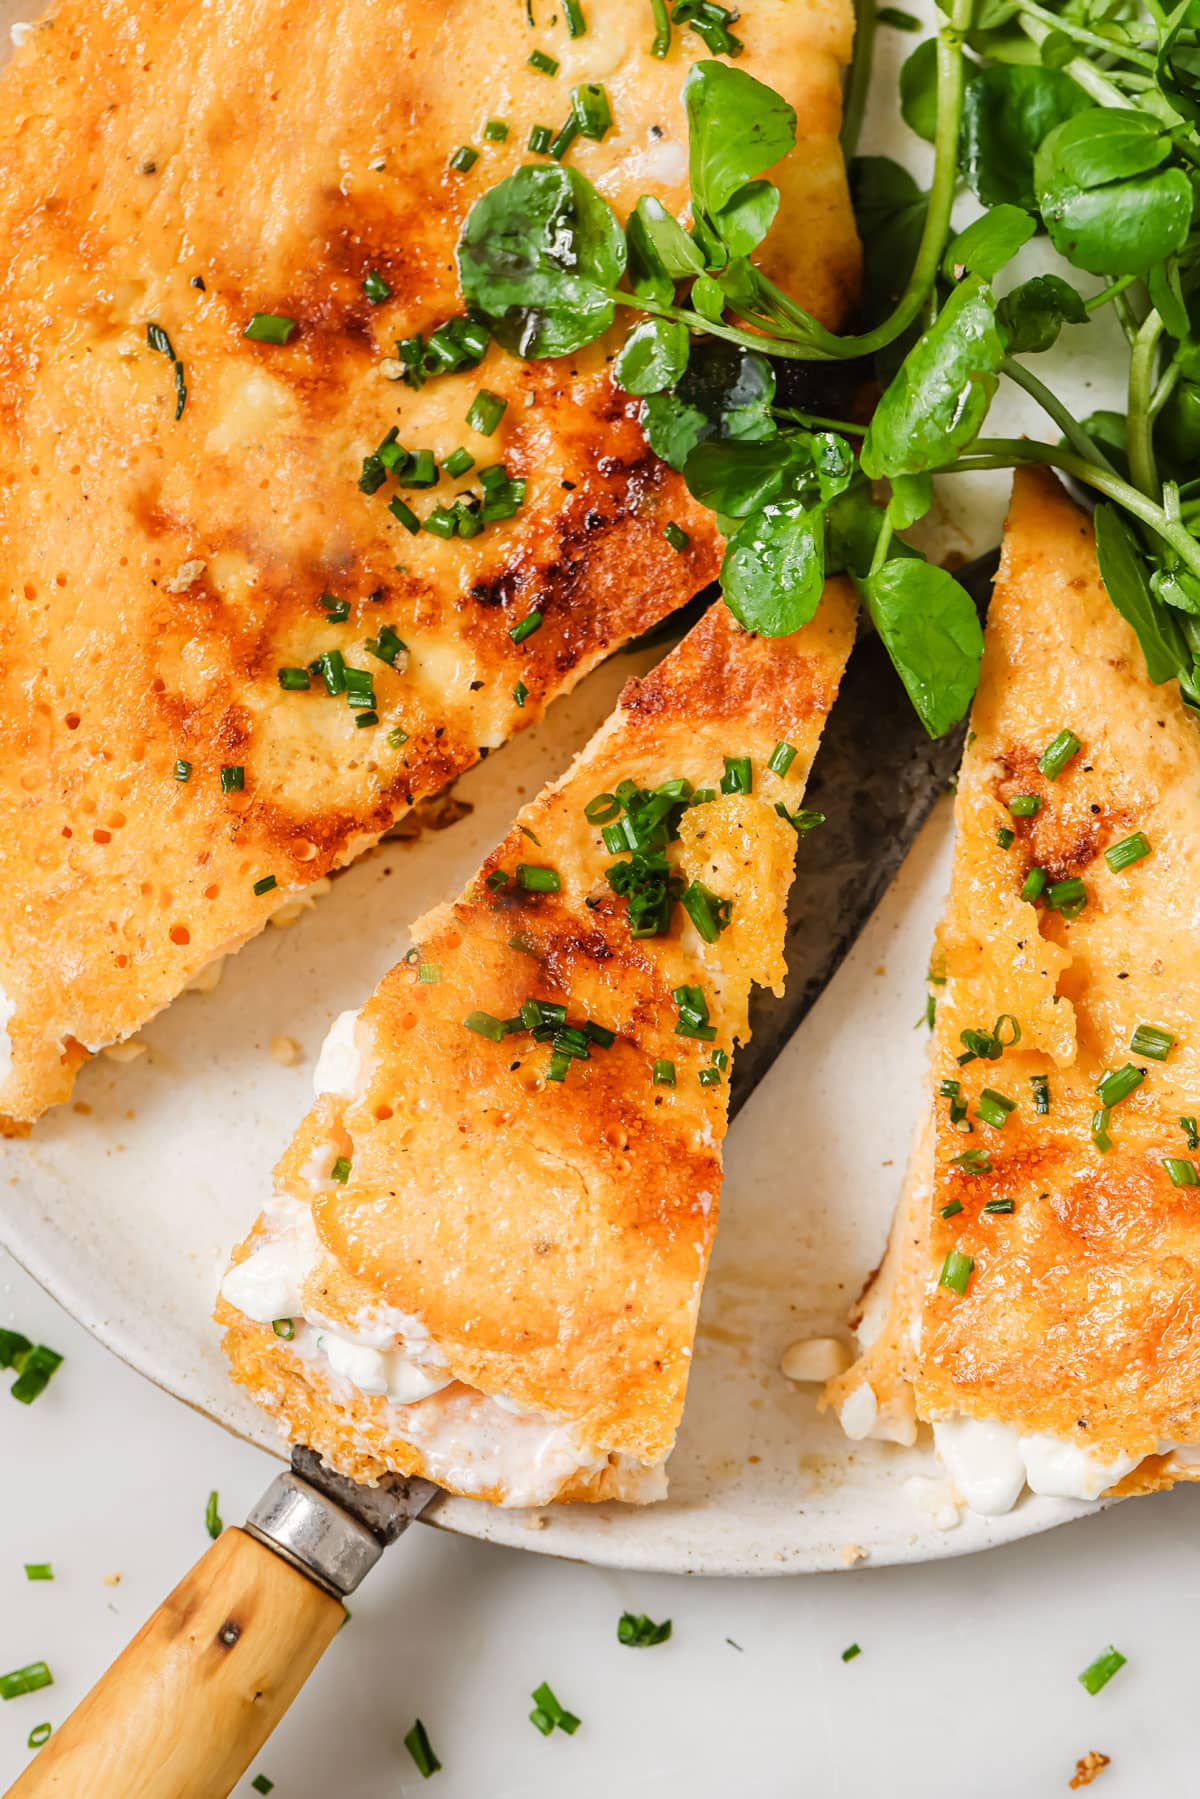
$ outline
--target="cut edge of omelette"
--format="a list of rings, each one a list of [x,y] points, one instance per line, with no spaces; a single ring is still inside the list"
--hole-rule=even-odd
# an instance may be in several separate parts
[[[1101,583],[1090,522],[1046,471],[1018,471],[987,631],[982,674],[955,800],[956,840],[951,890],[934,960],[940,978],[926,1100],[885,1257],[851,1316],[860,1357],[823,1390],[848,1436],[912,1444],[928,1423],[953,1501],[987,1516],[1009,1511],[1024,1491],[1079,1501],[1151,1491],[1200,1473],[1200,1189],[1180,1118],[1195,1112],[1200,1086],[1200,978],[1188,926],[1200,848],[1186,808],[1200,781],[1200,737],[1173,684],[1152,687],[1133,633],[1113,608]],[[1037,761],[1061,731],[1073,732],[1081,745],[1050,778]],[[1161,1061],[1135,1047],[1134,1032],[1148,1023],[1172,1039]],[[1046,875],[1041,896],[1029,897],[1035,869]],[[972,1031],[993,1041],[973,1056]],[[1133,1083],[1105,1112],[1101,1098]]]
[[[831,581],[813,623],[787,639],[752,636],[717,605],[651,674],[626,686],[616,711],[563,778],[535,798],[459,899],[417,922],[413,949],[361,1009],[335,1023],[316,1073],[317,1101],[276,1171],[276,1194],[227,1272],[217,1309],[235,1378],[279,1421],[281,1432],[362,1481],[393,1471],[422,1474],[452,1491],[506,1505],[661,1497],[686,1389],[703,1280],[717,1220],[730,1065],[736,1043],[745,1040],[751,983],[782,986],[785,910],[804,784],[854,636],[855,607],[849,584]],[[604,874],[622,858],[602,831],[620,832],[620,782],[648,794],[681,780],[691,788],[665,856],[677,877],[667,933],[634,938],[627,903]],[[796,752],[767,767],[780,742]]]

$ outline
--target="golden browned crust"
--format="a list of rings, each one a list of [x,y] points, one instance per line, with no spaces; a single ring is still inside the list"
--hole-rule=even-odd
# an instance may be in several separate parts
[[[0,82],[0,591],[0,987],[11,1002],[13,1065],[0,1104],[18,1122],[66,1096],[86,1051],[132,1033],[213,958],[256,933],[281,897],[356,855],[404,811],[526,723],[616,644],[652,623],[713,577],[720,549],[711,518],[648,452],[633,402],[610,384],[611,341],[562,362],[526,366],[491,349],[481,367],[410,390],[380,374],[394,341],[460,311],[452,248],[469,204],[523,159],[530,127],[602,62],[617,122],[602,144],[580,141],[570,155],[624,213],[644,190],[679,212],[686,199],[679,87],[701,40],[681,29],[665,64],[651,57],[642,0],[593,0],[587,36],[571,45],[560,23],[531,36],[507,0],[242,6],[228,0],[60,0]],[[838,75],[851,30],[846,0],[760,0],[740,66],[767,77],[797,104],[803,142],[782,170],[789,238],[766,246],[766,261],[821,316],[836,322],[855,283],[858,258],[838,147]],[[466,543],[411,536],[356,484],[362,458],[394,424],[409,447],[467,448],[530,483],[520,515]],[[360,731],[344,700],[279,690],[275,672],[335,647],[375,675],[380,726]],[[455,145],[481,142],[484,118],[501,97],[511,133],[463,176],[446,167]],[[300,330],[286,347],[246,342],[242,327],[260,309],[295,318]],[[463,420],[481,385],[509,400],[497,434],[479,438]],[[146,343],[148,321],[164,327],[186,370],[187,408],[177,423],[171,363]],[[409,644],[408,667],[394,672],[363,650],[386,622]],[[546,37],[564,63],[553,83],[527,66],[530,44]],[[330,626],[317,602],[326,591],[350,603],[349,620]],[[535,607],[546,622],[518,646],[509,630]],[[372,307],[361,281],[380,271],[393,297]],[[222,793],[220,767],[245,768],[244,792]],[[662,536],[672,517],[691,534],[682,556]],[[193,764],[187,785],[173,779],[177,757]]]
[[[455,1376],[469,1386],[577,1425],[584,1441],[652,1465],[669,1451],[683,1402],[702,1281],[717,1219],[728,1084],[701,1085],[698,1073],[745,1036],[750,983],[781,980],[784,903],[794,858],[794,831],[774,811],[778,800],[795,809],[854,634],[854,603],[846,583],[832,583],[812,624],[789,639],[753,638],[716,606],[649,678],[628,685],[619,708],[563,779],[532,802],[462,897],[414,926],[420,961],[441,973],[433,982],[401,963],[365,1005],[359,1028],[370,1044],[366,1082],[356,1098],[320,1097],[277,1170],[280,1190],[310,1203],[320,1240],[337,1275],[320,1286],[323,1314],[346,1317],[370,1302],[419,1318]],[[677,776],[716,789],[728,754],[753,758],[754,794],[721,796],[686,815],[679,866],[734,903],[730,925],[710,947],[678,910],[669,936],[631,939],[625,907],[603,880],[612,856],[583,812],[588,800],[626,780],[650,786]],[[472,1009],[510,1018],[529,996],[566,1005],[570,1021],[594,1020],[617,1035],[558,1083],[545,1080],[548,1049],[519,1034],[497,1044],[462,1027]],[[291,1384],[274,1404],[260,1358],[278,1353],[242,1326],[226,1340],[238,1377],[302,1433],[310,1418],[289,1411]],[[701,984],[717,1034],[712,1044],[677,1035],[675,987]],[[559,893],[528,893],[514,880],[489,888],[486,877],[531,862],[559,872]],[[765,766],[780,737],[799,752],[785,778]],[[674,1061],[676,1086],[654,1085],[655,1059]],[[323,1179],[337,1154],[352,1164],[345,1185]]]
[[[1109,602],[1100,580],[1090,523],[1048,473],[1017,473],[1001,569],[991,604],[982,674],[956,800],[957,839],[951,895],[938,940],[947,983],[939,1000],[933,1049],[933,1081],[958,1080],[972,1120],[985,1085],[1018,1102],[1002,1131],[977,1122],[968,1138],[951,1125],[947,1100],[934,1099],[936,1169],[928,1204],[928,1251],[914,1250],[923,1291],[916,1399],[921,1418],[972,1415],[1060,1436],[1102,1454],[1147,1456],[1117,1491],[1143,1492],[1198,1473],[1185,1462],[1154,1454],[1160,1443],[1196,1443],[1200,1425],[1200,1188],[1174,1187],[1162,1161],[1190,1155],[1178,1119],[1196,1110],[1200,1084],[1200,970],[1193,917],[1200,858],[1195,796],[1200,790],[1200,739],[1174,685],[1151,686],[1134,636]],[[1029,868],[1085,880],[1088,905],[1072,922],[1017,897]],[[1112,1112],[1107,1154],[1092,1141],[1099,1077],[1129,1062],[1146,1070],[1141,1087]],[[990,1030],[1002,1013],[1019,1020],[1022,1039],[999,1060],[959,1063],[962,1030]],[[1037,757],[1062,728],[1075,732],[1083,747],[1054,782],[1037,771]],[[1177,1037],[1165,1064],[1134,1055],[1129,1045],[1138,1023],[1158,1024]],[[1140,829],[1152,852],[1118,874],[1109,869],[1103,851]],[[965,1297],[936,1284],[951,1248],[974,1258]],[[1033,819],[1012,818],[1007,803],[1017,793],[1035,793],[1043,803]],[[953,1164],[969,1148],[985,1152],[992,1170],[974,1175]],[[1051,1111],[1036,1114],[1032,1076],[1048,1077]],[[985,1212],[988,1202],[1007,1200],[1012,1214]],[[996,840],[1000,827],[1017,832],[1008,850]]]

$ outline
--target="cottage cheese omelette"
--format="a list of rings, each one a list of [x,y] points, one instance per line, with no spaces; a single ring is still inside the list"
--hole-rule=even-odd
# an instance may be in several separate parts
[[[1174,682],[1151,686],[1135,636],[1104,593],[1090,523],[1048,473],[1018,472],[956,805],[957,840],[951,891],[933,961],[937,998],[929,1100],[884,1266],[858,1309],[859,1360],[826,1390],[849,1435],[912,1442],[923,1420],[962,1500],[979,1513],[1007,1512],[1024,1490],[1076,1499],[1145,1491],[1200,1476],[1200,1174],[1196,897],[1200,868],[1192,807],[1200,784],[1200,742]]]
[[[24,38],[0,85],[0,544],[0,1116],[19,1127],[68,1095],[81,1060],[134,1032],[210,963],[260,930],[275,907],[370,845],[406,810],[533,719],[597,660],[688,598],[715,575],[720,546],[712,518],[645,446],[636,400],[613,387],[607,339],[562,362],[523,363],[502,353],[463,315],[453,250],[471,203],[528,157],[534,127],[560,124],[572,83],[603,82],[614,119],[601,141],[578,140],[569,158],[624,216],[645,192],[679,215],[688,201],[681,87],[690,62],[710,54],[697,33],[676,28],[667,58],[651,56],[652,21],[643,0],[588,0],[586,35],[570,38],[561,9],[531,30],[516,0],[344,0],[298,9],[280,0],[62,0]],[[827,323],[842,316],[859,264],[836,131],[852,21],[846,0],[755,0],[738,66],[769,79],[799,112],[799,147],[776,171],[789,230],[765,244],[763,263]]]
[[[717,605],[647,679],[628,684],[616,711],[564,777],[530,804],[460,898],[416,923],[412,950],[362,1007],[336,1022],[316,1070],[317,1101],[277,1169],[275,1195],[225,1277],[218,1312],[235,1376],[294,1439],[359,1480],[397,1469],[500,1504],[659,1497],[685,1394],[703,1279],[716,1228],[731,1056],[745,1036],[751,983],[782,989],[785,914],[805,780],[855,632],[852,589],[831,582],[812,623],[788,638],[752,637]]]

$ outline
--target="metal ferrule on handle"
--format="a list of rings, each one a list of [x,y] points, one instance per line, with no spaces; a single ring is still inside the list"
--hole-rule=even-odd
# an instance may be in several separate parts
[[[245,1529],[253,1537],[277,1553],[339,1601],[352,1594],[382,1554],[383,1544],[373,1532],[309,1483],[290,1471],[277,1477],[247,1517]]]

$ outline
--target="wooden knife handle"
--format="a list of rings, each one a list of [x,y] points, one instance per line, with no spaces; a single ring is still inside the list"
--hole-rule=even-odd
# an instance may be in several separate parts
[[[229,1527],[163,1603],[104,1676],[51,1738],[9,1792],[13,1799],[226,1799],[288,1707],[343,1621],[344,1607],[286,1560],[242,1530]]]

